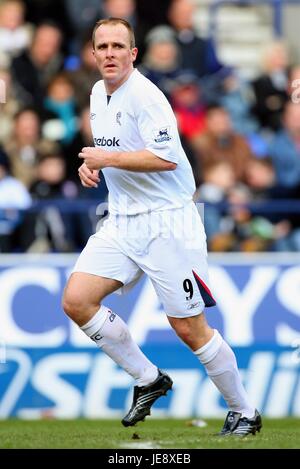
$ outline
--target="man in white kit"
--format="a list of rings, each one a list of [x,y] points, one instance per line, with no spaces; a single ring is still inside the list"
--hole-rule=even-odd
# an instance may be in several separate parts
[[[129,290],[144,273],[148,275],[163,306],[170,324],[176,333],[198,358],[230,408],[220,435],[245,435],[259,431],[262,425],[260,415],[250,403],[242,384],[233,352],[217,331],[208,326],[203,307],[216,305],[208,285],[206,238],[201,219],[192,200],[195,188],[191,167],[181,145],[175,117],[167,100],[160,90],[133,67],[137,55],[132,28],[124,19],[110,18],[97,22],[93,35],[93,53],[102,79],[94,85],[91,96],[91,124],[95,147],[83,148],[79,156],[84,161],[78,173],[84,187],[96,187],[100,181],[98,170],[102,169],[109,191],[109,216],[100,229],[90,239],[79,257],[64,292],[63,306],[66,313],[102,350],[135,379],[132,407],[122,421],[124,426],[132,426],[146,417],[155,401],[173,387],[171,378],[150,362],[133,340],[127,326],[121,318],[102,304],[103,299],[112,292]]]

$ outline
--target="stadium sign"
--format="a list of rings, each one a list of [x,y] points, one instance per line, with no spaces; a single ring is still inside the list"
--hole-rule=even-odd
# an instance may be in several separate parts
[[[47,417],[70,418],[84,417],[93,418],[119,418],[130,407],[132,380],[108,358],[63,314],[60,304],[63,289],[74,262],[75,256],[53,256],[1,256],[0,263],[0,417],[37,418]],[[211,287],[219,305],[206,311],[211,324],[219,329],[235,349],[246,387],[253,402],[265,415],[279,417],[300,415],[300,277],[299,256],[272,256],[212,256],[210,262]],[[224,402],[195,357],[179,341],[169,326],[150,282],[144,278],[127,296],[113,295],[107,299],[107,305],[127,321],[134,337],[153,361],[171,374],[175,384],[173,392],[158,402],[154,415],[176,417],[223,417],[225,413]]]
[[[212,326],[217,327],[232,346],[248,346],[267,343],[288,346],[300,338],[300,269],[297,254],[291,257],[280,257],[280,262],[273,253],[272,257],[264,256],[241,261],[242,257],[215,257],[211,259],[210,274],[212,291],[217,301],[217,306],[207,310],[207,315]],[[75,259],[74,256],[16,257],[3,256],[0,261],[0,338],[10,347],[42,347],[55,348],[67,345],[77,348],[84,347],[93,347],[93,343],[70,321],[66,318],[61,309],[61,298],[63,289]],[[172,331],[162,310],[150,281],[144,279],[126,296],[111,295],[106,301],[106,305],[121,315],[128,324],[135,339],[140,345],[156,342],[177,343],[178,339]]]
[[[0,418],[16,417],[25,419],[48,418],[120,418],[130,406],[132,395],[132,379],[112,362],[106,355],[96,350],[85,349],[79,350],[61,348],[57,351],[50,349],[7,349],[7,363],[0,365]],[[293,350],[284,348],[273,347],[255,348],[236,348],[239,364],[250,399],[263,414],[270,417],[300,416],[300,364],[293,360]],[[227,411],[219,393],[198,362],[183,345],[151,345],[143,348],[144,352],[170,374],[174,382],[173,391],[166,397],[158,401],[152,413],[156,417],[190,418],[195,417],[223,417]]]

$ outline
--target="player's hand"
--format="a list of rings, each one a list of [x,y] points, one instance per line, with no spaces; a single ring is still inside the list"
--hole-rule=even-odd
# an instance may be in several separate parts
[[[85,163],[83,163],[78,170],[79,177],[83,186],[87,188],[97,188],[100,181],[100,176],[99,178],[98,170],[92,170],[88,169]]]
[[[79,154],[79,158],[83,159],[86,166],[89,170],[99,170],[107,166],[108,152],[104,151],[99,148],[91,147],[84,147]]]

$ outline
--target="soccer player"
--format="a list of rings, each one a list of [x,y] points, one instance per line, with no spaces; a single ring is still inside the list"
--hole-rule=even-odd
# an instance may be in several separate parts
[[[217,331],[209,327],[203,311],[204,307],[216,305],[208,285],[206,237],[200,216],[192,200],[195,188],[191,167],[181,146],[175,117],[167,100],[160,90],[133,67],[137,54],[132,27],[124,19],[110,18],[97,22],[93,35],[93,53],[102,79],[94,85],[91,97],[91,125],[96,147],[83,148],[79,156],[84,161],[78,173],[84,187],[96,187],[100,181],[98,173],[102,169],[109,191],[109,216],[99,231],[91,237],[80,255],[64,292],[63,306],[66,313],[106,354],[135,379],[133,402],[128,414],[122,420],[123,426],[131,426],[144,419],[157,399],[171,389],[173,383],[170,377],[155,366],[142,352],[132,338],[127,326],[120,317],[102,304],[105,297],[118,290],[124,292],[133,286],[144,272],[148,275],[163,306],[170,324],[178,335],[198,358],[228,404],[229,410],[221,434],[246,435],[261,430],[261,416],[250,403],[242,384],[233,352]]]

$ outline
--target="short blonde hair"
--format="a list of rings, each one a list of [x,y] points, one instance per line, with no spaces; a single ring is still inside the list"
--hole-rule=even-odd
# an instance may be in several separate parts
[[[95,36],[96,32],[100,26],[105,25],[114,25],[121,24],[125,26],[128,31],[130,40],[130,47],[131,49],[135,47],[135,37],[133,29],[129,22],[128,22],[124,19],[120,18],[116,18],[110,17],[111,18],[104,19],[97,21],[97,22],[94,28],[92,36],[92,42],[94,50],[95,48]]]

